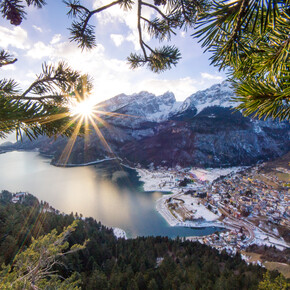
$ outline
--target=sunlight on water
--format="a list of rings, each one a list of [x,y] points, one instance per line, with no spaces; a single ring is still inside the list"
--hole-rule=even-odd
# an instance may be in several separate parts
[[[72,212],[87,216],[91,216],[105,225],[119,227],[125,230],[129,236],[146,235],[166,235],[170,236],[185,235],[202,235],[212,233],[215,229],[213,228],[202,229],[170,228],[164,220],[155,209],[155,201],[163,195],[159,192],[143,192],[142,187],[134,170],[126,169],[122,170],[119,164],[115,164],[112,162],[104,163],[94,166],[66,168],[61,167],[57,167],[50,165],[50,160],[41,156],[36,152],[9,152],[11,153],[0,154],[0,190],[6,189],[12,192],[25,191],[34,195],[40,200],[46,201],[52,206],[60,211],[68,214]]]

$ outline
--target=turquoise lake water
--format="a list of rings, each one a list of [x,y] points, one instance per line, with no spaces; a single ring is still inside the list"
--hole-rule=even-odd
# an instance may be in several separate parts
[[[181,236],[197,236],[210,234],[219,229],[216,228],[203,228],[197,229],[178,227],[170,227],[160,214],[155,210],[155,202],[165,193],[157,192],[144,192],[142,182],[140,182],[136,171],[122,166],[117,161],[110,161],[90,166],[63,168],[50,165],[50,159],[44,157],[35,152],[14,152],[0,154],[0,190],[6,189],[12,192],[24,191],[33,194],[40,200],[46,201],[56,209],[68,214],[72,212],[82,214],[87,217],[91,216],[105,225],[111,227],[119,227],[126,231],[128,237],[159,235],[172,237]]]

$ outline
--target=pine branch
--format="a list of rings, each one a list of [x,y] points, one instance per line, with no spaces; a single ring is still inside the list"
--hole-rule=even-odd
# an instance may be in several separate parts
[[[165,1],[156,1],[152,4],[141,0],[137,0],[137,22],[136,24],[138,33],[139,43],[143,56],[138,55],[133,53],[127,58],[132,69],[142,66],[147,63],[149,68],[156,72],[160,72],[166,69],[170,69],[172,65],[175,65],[180,58],[180,53],[172,49],[169,55],[172,55],[174,59],[170,61],[164,53],[150,47],[143,39],[143,29],[140,22],[144,21],[147,25],[147,30],[152,36],[161,41],[170,40],[171,34],[176,34],[173,29],[188,25],[191,26],[195,23],[197,16],[201,11],[202,7],[206,7],[206,0],[182,0],[182,9],[179,1],[175,0]],[[132,0],[118,0],[94,10],[90,10],[84,6],[78,0],[64,1],[71,8],[67,15],[79,18],[77,21],[73,21],[70,29],[71,35],[70,40],[78,43],[79,47],[91,49],[96,45],[95,39],[94,26],[88,24],[93,14],[99,13],[117,4],[126,10],[131,9],[133,4]],[[158,15],[157,19],[151,20],[143,17],[142,12],[142,5],[156,11]],[[161,5],[167,5],[168,13],[165,13],[157,7]]]
[[[141,3],[139,4],[150,7],[151,8],[158,12],[162,17],[162,18],[167,20],[169,21],[170,19],[157,7],[151,4],[146,2],[140,1]]]
[[[31,139],[44,134],[50,136],[58,134],[69,136],[73,131],[75,124],[73,123],[64,131],[61,130],[71,119],[71,115],[67,106],[70,99],[75,98],[82,99],[84,95],[90,92],[92,88],[91,80],[86,75],[81,77],[78,72],[73,70],[64,63],[59,63],[57,66],[44,64],[42,67],[42,73],[38,75],[36,80],[22,93],[18,88],[18,84],[12,80],[0,80],[0,106],[1,110],[0,119],[0,137],[2,138],[14,130],[16,130],[17,135],[21,137],[23,132]]]
[[[50,92],[54,95],[59,96],[59,91],[69,91],[73,89],[77,84],[78,80],[80,76],[79,72],[72,70],[68,65],[61,61],[56,67],[52,65],[43,64],[42,68],[43,72],[39,75],[38,74],[37,80],[32,83],[21,95],[18,99],[25,99],[29,93],[37,94],[41,96]],[[49,98],[53,98],[50,95]],[[42,99],[46,98],[44,96]]]
[[[18,60],[15,58],[7,52],[3,50],[1,50],[0,53],[0,68],[5,65],[7,65],[15,63]]]
[[[5,18],[10,21],[11,24],[17,26],[21,24],[23,19],[25,19],[26,15],[25,6],[22,0],[2,0],[0,3],[0,13],[2,14],[3,18]],[[25,0],[26,4],[26,6],[30,6],[32,5],[36,7],[41,8],[46,4],[44,0]]]
[[[72,35],[70,38],[71,41],[76,41],[81,49],[87,48],[91,49],[96,46],[94,32],[94,26],[88,24],[90,19],[93,15],[101,12],[117,4],[121,4],[124,0],[118,0],[112,2],[97,9],[91,11],[83,6],[79,4],[79,1],[75,1],[71,2],[65,1],[65,3],[72,9],[67,13],[75,17],[79,16],[79,22],[74,21],[70,30]]]

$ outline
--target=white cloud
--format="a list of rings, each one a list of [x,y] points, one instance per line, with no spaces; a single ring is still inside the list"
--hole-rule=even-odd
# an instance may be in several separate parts
[[[25,75],[30,79],[36,79],[36,75],[35,72],[30,71]]]
[[[201,73],[201,77],[204,79],[216,80],[219,81],[223,80],[223,77],[219,75],[215,74],[203,73]]]
[[[26,55],[35,58],[47,57],[46,61],[54,63],[61,60],[65,61],[72,67],[85,74],[86,73],[93,77],[94,81],[94,95],[97,101],[101,101],[121,93],[130,94],[145,90],[153,93],[157,95],[162,94],[168,91],[172,91],[175,95],[178,102],[183,100],[201,88],[201,84],[206,82],[204,78],[210,74],[204,73],[198,80],[190,77],[177,78],[172,80],[160,79],[155,79],[153,75],[144,68],[132,71],[126,61],[112,58],[109,58],[106,54],[105,48],[101,45],[89,51],[83,52],[79,49],[75,43],[67,42],[60,42],[53,44],[45,44],[41,42],[37,42],[33,46]],[[138,80],[142,74],[141,81]],[[28,77],[32,77],[31,73]]]
[[[23,28],[19,27],[15,27],[12,29],[10,29],[0,26],[0,47],[7,49],[9,46],[20,49],[25,49],[29,48],[29,45],[27,45],[27,33]]]
[[[111,34],[110,37],[113,41],[118,48],[121,44],[122,44],[124,40],[124,36],[120,34]]]
[[[185,39],[186,33],[185,31],[181,31],[180,34],[180,35],[183,39],[184,37]]]
[[[124,39],[133,43],[136,50],[140,49],[139,38],[137,27],[137,4],[133,4],[132,9],[128,11],[122,10],[118,4],[114,6],[97,14],[96,15],[99,24],[105,25],[108,24],[125,24],[129,30],[128,36]],[[151,19],[152,15],[156,15],[156,11],[146,6],[142,7],[142,17],[147,19]],[[95,1],[93,7],[95,9],[107,4],[104,0],[99,1]],[[142,29],[142,36],[144,41],[149,41],[150,37],[146,29]]]
[[[133,31],[133,32],[129,34],[126,38],[126,40],[133,43],[134,47],[135,50],[139,50],[140,49],[139,36],[137,31]]]
[[[133,6],[132,10],[126,11],[120,8],[120,6],[118,5],[113,6],[101,12],[96,14],[96,16],[100,22],[104,25],[110,23],[122,23],[126,24],[129,28],[133,29],[136,27],[137,19],[136,6],[134,3]],[[107,4],[105,0],[99,0],[94,2],[93,7],[95,9],[96,9]]]
[[[28,50],[26,55],[34,59],[40,59],[44,57],[46,57],[52,55],[53,51],[53,48],[50,46],[45,45],[43,42],[39,41],[40,42],[35,43],[32,48]]]
[[[121,92],[131,92],[131,80],[134,73],[129,68],[126,61],[106,57],[104,46],[100,45],[89,51],[83,52],[78,48],[76,44],[68,42],[60,42],[53,45],[49,44],[45,44],[41,42],[38,42],[33,45],[33,48],[28,51],[27,56],[37,59],[46,57],[46,63],[56,63],[59,61],[65,61],[73,68],[84,74],[89,74],[94,80],[95,95],[98,102],[118,94]],[[27,77],[31,78],[33,76],[30,72]]]
[[[35,25],[32,25],[32,26],[36,31],[43,32],[42,28],[39,27]]]
[[[1,67],[1,70],[6,71],[15,71],[16,69],[15,65],[13,64],[9,64],[11,65],[3,65],[5,66]]]
[[[50,42],[50,44],[54,44],[58,43],[61,39],[61,34],[55,34]]]

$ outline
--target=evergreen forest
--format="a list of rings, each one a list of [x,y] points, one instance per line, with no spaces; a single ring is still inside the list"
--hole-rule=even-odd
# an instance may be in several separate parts
[[[240,254],[232,257],[225,252],[220,253],[216,250],[200,243],[186,241],[182,238],[172,239],[165,237],[140,237],[133,239],[118,239],[113,235],[113,230],[104,226],[92,218],[83,218],[77,214],[64,215],[49,207],[47,203],[39,202],[33,195],[28,195],[20,202],[12,204],[12,193],[3,190],[0,194],[0,266],[10,265],[9,271],[13,271],[13,266],[18,253],[28,248],[34,238],[37,239],[55,229],[59,233],[66,227],[70,225],[77,219],[77,228],[66,238],[69,245],[82,244],[87,241],[84,248],[61,257],[61,262],[53,266],[53,270],[64,280],[73,274],[77,276],[80,289],[257,289],[266,271],[264,268],[252,264],[248,265],[242,260]],[[270,278],[275,279],[279,274],[275,272],[270,272]],[[0,280],[5,280],[4,276],[0,269]]]

